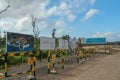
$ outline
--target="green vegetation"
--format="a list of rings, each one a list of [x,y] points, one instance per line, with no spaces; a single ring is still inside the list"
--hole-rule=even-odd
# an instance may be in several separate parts
[[[26,56],[22,57],[20,56],[15,56],[11,57],[8,57],[8,65],[19,65],[19,64],[27,62],[28,57]]]
[[[68,35],[64,35],[63,34],[62,39],[67,40],[71,37]]]

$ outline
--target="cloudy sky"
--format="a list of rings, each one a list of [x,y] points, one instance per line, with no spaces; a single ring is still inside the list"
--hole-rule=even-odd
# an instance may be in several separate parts
[[[50,36],[51,38],[52,29],[55,28],[56,28],[56,36],[58,37],[62,37],[60,36],[68,34],[72,37],[105,37],[108,39],[106,40],[113,41],[120,40],[120,22],[119,24],[120,18],[120,13],[119,6],[120,0],[0,0],[0,11],[6,8],[9,3],[10,5],[10,6],[7,11],[1,14],[0,17],[0,30],[3,31],[5,30],[6,31],[22,33],[33,34],[32,31],[31,19],[31,15],[35,15],[33,16],[36,17],[36,25],[40,30],[40,36]]]

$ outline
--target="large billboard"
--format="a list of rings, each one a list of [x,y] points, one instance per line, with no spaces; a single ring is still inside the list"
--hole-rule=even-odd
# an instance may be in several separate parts
[[[54,38],[42,37],[40,39],[40,50],[54,50],[55,48],[55,39]]]
[[[59,39],[59,47],[57,48],[62,49],[68,49],[68,41],[67,40]]]
[[[106,38],[87,38],[86,40],[86,44],[105,44],[106,42]]]
[[[32,51],[33,49],[34,42],[34,38],[33,35],[21,34],[17,33],[7,32],[7,39],[6,37],[7,41],[5,42],[7,42],[6,46],[7,44],[7,48],[6,51],[9,52],[23,51]]]

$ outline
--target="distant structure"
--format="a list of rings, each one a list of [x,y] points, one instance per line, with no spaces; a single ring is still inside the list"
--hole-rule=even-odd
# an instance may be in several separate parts
[[[86,44],[106,44],[106,38],[87,38],[86,40]]]
[[[84,37],[82,38],[81,39],[81,44],[86,44],[86,38]]]
[[[106,38],[87,38],[83,37],[82,39],[81,37],[81,44],[105,44],[106,42]]]

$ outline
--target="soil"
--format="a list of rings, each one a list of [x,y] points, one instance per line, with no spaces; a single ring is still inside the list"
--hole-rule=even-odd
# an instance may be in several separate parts
[[[55,70],[58,72],[55,74],[48,74],[47,71],[47,59],[43,59],[41,62],[39,61],[36,62],[36,69],[37,67],[36,74],[36,79],[39,80],[120,80],[120,52],[115,52],[115,54],[97,54],[93,57],[89,58],[87,58],[87,60],[82,63],[77,63],[76,59],[72,59],[71,61],[67,61],[66,60],[65,65],[63,70],[61,64],[56,64],[55,66]],[[7,73],[9,74],[23,71],[28,70],[30,69],[30,65],[26,64],[20,64],[22,65],[13,66],[8,69],[9,72]],[[8,77],[2,80],[29,80],[28,79],[28,77],[26,77],[30,74],[28,73],[29,74],[19,75],[15,77]],[[0,70],[0,73],[4,73],[3,70]],[[3,79],[0,79],[1,80]]]

